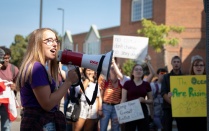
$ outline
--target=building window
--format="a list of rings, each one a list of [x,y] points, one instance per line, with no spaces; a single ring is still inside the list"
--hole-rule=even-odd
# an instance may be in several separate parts
[[[99,54],[99,53],[98,50],[99,52],[99,48],[98,45],[100,44],[96,43],[89,43],[88,49],[88,53],[91,54]]]
[[[90,43],[84,43],[84,47],[83,45],[84,49],[83,52],[87,54],[100,54],[100,42],[92,42]]]
[[[153,4],[153,0],[132,0],[132,19],[131,17],[132,22],[139,21],[143,19],[143,18],[147,19],[152,18]]]

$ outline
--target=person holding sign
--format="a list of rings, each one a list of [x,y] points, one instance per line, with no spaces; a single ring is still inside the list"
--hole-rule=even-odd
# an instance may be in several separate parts
[[[151,88],[152,88],[153,104],[150,105],[149,108],[150,106],[150,111],[151,117],[153,120],[154,124],[157,129],[163,129],[162,122],[163,111],[162,109],[163,99],[160,93],[161,93],[161,83],[164,75],[167,74],[167,70],[164,68],[159,68],[157,71],[157,73],[158,77],[156,81],[150,83]]]
[[[122,87],[121,83],[123,83],[125,77],[124,77],[120,71],[120,70],[116,64],[114,59],[112,59],[112,64],[110,68],[110,73],[109,77],[107,81],[103,80],[101,83],[101,94],[103,103],[102,104],[102,109],[99,110],[99,112],[103,114],[103,116],[100,120],[100,131],[107,131],[107,128],[109,123],[109,119],[111,119],[111,130],[114,131],[119,131],[120,129],[120,125],[119,125],[117,116],[116,111],[114,107],[114,105],[119,104],[121,100],[121,97]]]
[[[161,86],[161,94],[163,98],[163,127],[164,131],[172,131],[172,122],[173,120],[171,106],[171,97],[172,95],[170,91],[170,76],[182,75],[181,68],[181,58],[178,56],[174,56],[171,61],[171,64],[173,68],[169,74],[164,75]],[[182,123],[181,118],[176,118],[177,125],[178,131],[183,126]]]
[[[125,130],[135,131],[136,129],[136,128],[140,131],[149,131],[149,122],[148,109],[146,104],[152,104],[153,100],[152,95],[151,88],[149,83],[145,81],[143,81],[143,76],[144,74],[142,66],[138,64],[137,64],[132,68],[131,75],[131,79],[125,82],[125,83],[122,89],[122,96],[121,103],[132,100],[139,99],[142,109],[144,116],[144,118],[142,119],[132,121],[125,123]],[[144,98],[147,96],[147,99]]]
[[[194,130],[195,131],[207,131],[207,118],[205,117],[184,117],[183,120],[184,118],[182,130],[186,130],[190,131]],[[202,57],[198,55],[196,55],[192,57],[191,60],[190,75],[204,75],[206,74],[205,67],[205,62],[204,62]]]

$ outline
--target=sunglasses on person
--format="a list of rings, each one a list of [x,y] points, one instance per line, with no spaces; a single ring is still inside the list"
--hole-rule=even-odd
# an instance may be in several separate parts
[[[167,74],[167,72],[160,72],[158,73],[162,75]]]

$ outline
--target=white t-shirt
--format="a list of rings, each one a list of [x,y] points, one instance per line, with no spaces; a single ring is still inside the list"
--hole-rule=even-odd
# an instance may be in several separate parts
[[[84,93],[82,93],[81,98],[81,110],[80,117],[84,119],[88,119],[86,118],[93,119],[97,119],[98,115],[97,117],[97,106],[96,102],[97,104],[96,99],[93,105],[91,106],[90,107],[86,101],[86,99]],[[96,83],[94,83],[90,82],[88,85],[88,86],[85,91],[85,93],[87,97],[91,102],[93,94],[93,93],[95,89]],[[100,90],[98,86],[98,88],[97,97],[101,96],[100,95]],[[76,88],[80,90],[80,85],[79,87],[78,85],[79,88]]]
[[[96,83],[94,83],[90,82],[88,85],[88,86],[85,91],[85,93],[89,100],[91,101],[93,94],[93,93],[95,89]],[[81,101],[86,101],[85,95],[82,93],[81,97]],[[100,93],[99,86],[98,88],[97,97],[99,97]],[[80,86],[79,86],[75,89],[80,91],[81,87],[80,89]]]

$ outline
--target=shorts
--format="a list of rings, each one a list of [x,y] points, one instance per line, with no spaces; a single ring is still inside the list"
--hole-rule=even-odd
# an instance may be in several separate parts
[[[81,109],[80,116],[78,117],[85,119],[97,119],[98,117],[97,111],[96,104],[90,105],[90,107],[86,101],[81,101],[80,105],[81,103]]]
[[[49,123],[47,123],[47,124],[43,126],[43,131],[56,131],[55,124],[56,123],[51,122]]]

